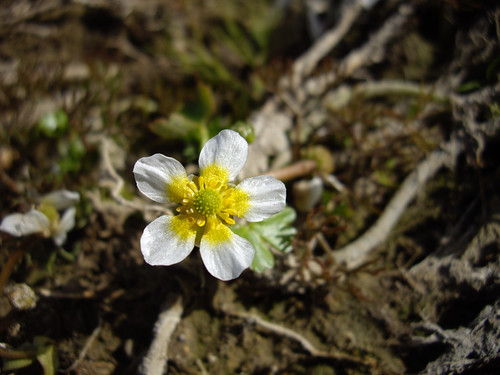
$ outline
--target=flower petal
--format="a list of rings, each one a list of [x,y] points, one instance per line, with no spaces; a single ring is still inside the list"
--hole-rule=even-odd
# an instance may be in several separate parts
[[[41,212],[34,209],[25,214],[21,225],[22,229],[23,235],[27,235],[42,232],[48,231],[50,227],[50,222],[46,215]]]
[[[13,236],[17,237],[22,236],[21,226],[22,221],[24,217],[24,214],[18,213],[14,213],[16,214],[11,214],[5,217],[2,222],[0,226],[0,230]]]
[[[286,188],[283,182],[271,176],[259,176],[246,179],[239,183],[235,191],[237,192],[241,191],[246,193],[248,201],[246,211],[241,213],[241,217],[250,222],[255,222],[263,220],[283,210],[286,204]]]
[[[138,189],[146,196],[154,201],[161,203],[176,202],[180,202],[182,199],[184,185],[188,181],[186,172],[182,164],[175,159],[161,154],[155,154],[149,157],[145,157],[141,158],[135,163],[133,171],[136,181]]]
[[[37,210],[32,210],[25,214],[18,213],[9,215],[5,217],[0,226],[0,230],[1,230],[14,236],[18,237],[46,231],[50,225],[48,218],[44,214]]]
[[[64,232],[62,231],[55,234],[54,233],[53,239],[54,243],[58,246],[62,246],[66,241],[67,237],[67,232]]]
[[[165,215],[156,219],[145,228],[140,240],[141,248],[142,253],[146,262],[151,265],[162,265],[166,266],[178,263],[188,256],[194,247],[196,235],[196,224],[192,222],[184,215],[173,216]]]
[[[208,168],[216,167],[216,169],[222,169],[227,175],[224,182],[233,181],[237,176],[243,167],[247,159],[248,151],[248,144],[244,138],[239,135],[236,131],[226,129],[221,131],[218,135],[210,139],[204,146],[201,151],[199,158],[199,165],[201,170],[201,174],[205,176],[203,172]],[[217,174],[220,174],[221,170],[217,170]]]
[[[224,281],[236,278],[242,273],[242,271],[250,266],[254,257],[255,251],[251,243],[245,239],[233,233],[227,226],[221,224],[216,227],[210,229],[210,233],[206,233],[201,237],[200,253],[206,268],[215,277]]]
[[[59,190],[50,193],[44,196],[42,200],[42,205],[46,202],[53,206],[57,210],[62,210],[72,206],[79,201],[80,197],[79,193],[71,191],[65,190]]]
[[[76,211],[75,207],[71,207],[65,211],[53,236],[53,239],[56,245],[62,246],[66,240],[67,234],[75,225],[75,219]]]

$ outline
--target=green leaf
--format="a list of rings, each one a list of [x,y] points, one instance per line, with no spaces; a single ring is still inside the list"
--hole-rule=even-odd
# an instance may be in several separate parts
[[[43,375],[55,375],[58,363],[58,362],[54,346],[54,341],[49,338],[41,336],[34,337],[33,344],[26,343],[20,346],[19,349],[27,352],[27,358],[3,359],[2,371],[11,371],[23,368],[31,365],[35,358],[39,363],[43,369]]]
[[[165,139],[172,140],[184,140],[188,139],[197,131],[201,128],[200,124],[187,117],[183,114],[178,112],[173,112],[168,119],[162,118],[156,120],[150,124],[150,130],[155,134]]]
[[[272,268],[274,265],[274,257],[267,243],[266,243],[261,235],[249,226],[244,226],[233,230],[234,232],[250,241],[255,249],[255,255],[251,265],[251,268],[255,271],[260,273],[269,268]]]
[[[212,115],[214,114],[216,107],[214,95],[211,89],[208,85],[199,82],[197,89],[197,96],[196,100],[189,102],[185,103],[182,108],[181,111],[184,115],[195,121],[202,122]]]
[[[189,101],[183,104],[180,109],[170,115],[168,119],[162,118],[156,120],[149,125],[151,131],[156,134],[165,139],[174,140],[195,141],[201,146],[209,139],[207,127],[207,122],[215,111],[216,107],[214,96],[212,91],[208,85],[200,83],[197,89],[197,97],[194,101]]]
[[[60,168],[60,173],[64,175],[71,172],[77,172],[81,169],[83,160],[86,154],[85,146],[82,140],[74,133],[69,140],[65,139],[59,139],[57,147],[60,158],[58,161],[58,164]]]
[[[291,225],[296,217],[296,213],[294,209],[288,206],[284,210],[279,213],[272,216],[264,221],[250,224],[250,227],[255,229],[269,244],[277,250],[283,252],[287,252],[291,250],[291,239],[296,233],[296,229]]]
[[[380,184],[383,186],[393,188],[395,187],[394,175],[389,171],[383,170],[376,170],[374,173],[375,180]]]
[[[351,207],[346,200],[342,200],[336,204],[334,209],[332,213],[333,216],[338,216],[342,218],[352,218],[354,213]]]
[[[6,372],[11,371],[17,370],[28,366],[32,364],[33,363],[33,359],[29,358],[9,359],[5,358],[4,357],[3,362],[2,370]]]
[[[496,119],[500,117],[500,107],[499,103],[495,102],[490,105],[490,109],[491,115],[493,118],[494,119]]]
[[[250,223],[245,226],[241,226],[233,228],[233,232],[250,241],[256,250],[254,259],[251,265],[252,269],[259,273],[274,266],[274,258],[271,249],[282,252],[286,252],[291,250],[291,239],[296,234],[296,230],[291,224],[295,220],[296,216],[295,210],[290,207],[286,207],[282,212],[278,213],[263,221],[254,223]]]
[[[233,125],[232,129],[238,132],[249,144],[253,142],[255,138],[254,128],[252,124],[240,121],[239,121]]]
[[[54,375],[56,371],[57,365],[57,359],[54,348],[54,341],[46,337],[38,336],[35,337],[33,342],[37,352],[37,359],[43,369],[45,375]]]
[[[500,63],[500,56],[496,56],[490,63],[487,68],[486,73],[486,77],[488,82],[493,82],[498,78],[494,75],[499,73]]]
[[[67,131],[69,125],[68,121],[68,117],[64,111],[60,109],[54,112],[48,112],[42,117],[38,123],[38,127],[45,135],[49,137],[54,138],[58,137]]]
[[[460,93],[465,93],[473,91],[481,88],[482,87],[480,82],[478,81],[470,81],[463,84],[459,87],[457,91]]]

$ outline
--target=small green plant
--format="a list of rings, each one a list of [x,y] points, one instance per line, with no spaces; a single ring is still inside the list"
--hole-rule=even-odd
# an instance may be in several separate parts
[[[55,375],[58,364],[58,361],[55,348],[55,342],[49,338],[40,336],[36,336],[31,343],[22,344],[17,350],[12,350],[2,349],[1,355],[3,358],[2,372],[9,373],[26,368],[37,361],[42,368],[44,375]]]
[[[37,126],[42,133],[48,137],[53,138],[58,138],[63,134],[67,132],[69,126],[68,117],[66,113],[61,109],[51,112],[49,112],[42,116]]]
[[[259,273],[274,267],[274,256],[272,250],[285,253],[292,249],[291,243],[291,239],[295,236],[297,232],[295,228],[292,224],[296,217],[295,209],[287,206],[284,210],[263,221],[254,223],[249,223],[246,225],[239,225],[232,231],[251,242],[256,251],[251,266],[253,270]]]
[[[200,83],[197,88],[197,94],[196,99],[185,103],[177,110],[172,113],[168,118],[159,118],[150,124],[150,130],[154,133],[166,140],[178,140],[186,142],[187,146],[184,152],[185,156],[189,159],[193,159],[210,137],[214,135],[221,130],[213,116],[216,108],[214,94],[209,86]]]

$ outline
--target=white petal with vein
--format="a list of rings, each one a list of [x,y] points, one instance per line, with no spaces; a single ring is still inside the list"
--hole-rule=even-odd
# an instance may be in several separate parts
[[[254,257],[255,251],[251,243],[245,239],[231,232],[228,240],[223,242],[215,243],[211,243],[202,236],[200,247],[200,253],[206,268],[214,277],[224,281],[231,280],[237,278],[244,270],[250,266]],[[227,228],[228,232],[231,230]]]
[[[236,187],[248,193],[250,206],[244,215],[245,219],[250,222],[255,222],[263,220],[283,210],[286,204],[286,188],[284,183],[271,176],[256,176],[244,180]]]
[[[212,138],[206,143],[201,151],[199,159],[199,164],[201,171],[208,166],[215,164],[224,168],[229,172],[229,181],[233,181],[237,176],[243,167],[247,159],[248,151],[248,144],[244,138],[239,135],[236,131],[226,129],[221,131],[218,135]]]
[[[144,195],[153,200],[160,203],[168,203],[169,201],[167,194],[167,186],[176,178],[181,177],[187,177],[186,171],[180,162],[173,158],[160,154],[155,154],[149,157],[145,157],[141,158],[135,163],[133,171],[138,188]]]
[[[184,239],[171,229],[171,224],[174,217],[168,215],[164,215],[156,219],[145,228],[140,241],[142,253],[146,262],[151,265],[161,265],[166,266],[178,263],[184,259],[190,254],[194,247],[195,235],[191,235]]]

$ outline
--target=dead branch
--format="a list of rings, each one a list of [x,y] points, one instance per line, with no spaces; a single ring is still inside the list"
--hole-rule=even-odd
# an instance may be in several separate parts
[[[256,315],[242,312],[230,311],[224,309],[223,312],[228,315],[242,319],[263,329],[271,332],[277,335],[282,336],[297,342],[312,356],[320,358],[325,358],[354,363],[370,367],[374,367],[375,365],[374,361],[367,359],[363,359],[343,353],[335,352],[326,352],[318,349],[307,339],[296,331],[265,320]]]
[[[139,373],[145,375],[162,375],[167,373],[168,350],[168,346],[175,329],[180,322],[183,309],[182,299],[179,295],[174,302],[168,302],[163,310],[159,315],[154,327],[154,337],[147,353],[143,360],[139,369]]]
[[[383,213],[371,228],[356,240],[339,250],[333,254],[335,260],[340,263],[344,263],[347,269],[351,270],[360,266],[368,260],[371,254],[388,236],[410,202],[414,199],[418,192],[423,190],[428,180],[442,167],[448,165],[453,165],[457,155],[460,151],[461,145],[454,139],[444,144],[440,149],[433,152],[429,155],[417,166],[413,172],[408,175],[397,192],[386,207]]]
[[[114,200],[121,205],[130,208],[141,211],[153,210],[154,211],[165,211],[165,206],[153,204],[145,204],[136,200],[131,201],[124,198],[121,194],[124,187],[124,180],[117,172],[113,165],[111,158],[112,141],[108,138],[103,138],[101,142],[101,154],[103,166],[105,170],[109,175],[112,181],[110,193]]]
[[[331,30],[327,32],[305,53],[294,62],[292,70],[292,77],[290,81],[286,79],[282,80],[282,85],[286,86],[289,82],[294,89],[298,89],[303,78],[311,74],[314,69],[317,65],[319,61],[332,51],[347,33],[358,18],[363,8],[359,2],[355,1],[351,5],[346,7],[340,18],[341,20],[337,26]]]
[[[78,368],[79,364],[83,361],[86,356],[88,351],[92,345],[99,335],[102,329],[102,322],[100,321],[98,325],[93,331],[92,333],[87,340],[78,357],[73,363],[70,367],[63,371],[64,372],[69,373],[74,370]]]
[[[337,69],[304,81],[300,88],[297,88],[296,95],[299,101],[303,101],[307,98],[320,96],[330,87],[342,79],[350,76],[359,68],[381,61],[384,58],[386,45],[395,37],[404,26],[414,11],[413,6],[408,4],[402,4],[394,15],[386,21],[382,27],[362,46],[348,54],[340,63]]]
[[[286,167],[280,168],[282,169],[273,170],[265,174],[275,177],[280,180],[285,181],[300,177],[306,176],[310,174],[315,171],[317,167],[317,163],[312,160],[303,160]]]
[[[300,77],[299,81],[291,83],[289,77],[284,77],[280,83],[282,90],[267,100],[260,110],[253,114],[249,120],[255,127],[256,141],[249,146],[249,158],[254,162],[243,169],[242,176],[259,175],[268,170],[268,157],[286,152],[277,146],[271,147],[266,144],[274,141],[276,145],[281,144],[284,149],[288,141],[281,141],[282,133],[290,128],[294,119],[301,117],[305,111],[305,103],[311,99],[317,99],[341,79],[348,77],[356,70],[363,66],[368,65],[383,58],[385,47],[405,24],[413,13],[414,9],[412,5],[402,4],[394,15],[385,22],[383,27],[374,34],[372,38],[361,47],[353,51],[340,62],[337,69],[311,78],[306,78],[305,73],[313,70],[320,57],[329,52],[336,46],[338,36],[348,30],[349,22],[353,22],[357,11],[352,10],[352,20],[341,23],[328,35],[336,35],[323,46],[319,47],[314,46],[300,58],[292,70],[298,72],[293,76],[296,81]],[[275,133],[271,139],[262,134],[271,130]],[[328,52],[325,46],[329,46],[330,50]],[[283,102],[286,108],[283,110]],[[273,127],[267,126],[273,123]]]
[[[129,215],[136,211],[142,212],[146,219],[157,217],[159,213],[173,215],[172,211],[165,205],[147,203],[145,199],[141,199],[136,197],[132,200],[125,199],[122,194],[125,184],[124,180],[117,171],[114,165],[112,155],[114,150],[119,148],[111,139],[104,137],[99,137],[100,144],[101,160],[100,168],[104,177],[99,180],[100,187],[108,188],[113,200],[107,200],[103,199],[99,191],[87,191],[86,195],[91,201],[96,210],[108,216],[110,220],[117,223],[116,228],[121,228],[123,223]]]
[[[440,89],[431,85],[427,85],[408,81],[387,79],[383,80],[359,83],[353,86],[346,85],[342,85],[333,90],[329,91],[325,96],[323,100],[324,106],[334,111],[337,111],[348,106],[355,98],[369,99],[378,97],[395,96],[423,97],[436,102],[446,103],[450,102],[450,96]]]

